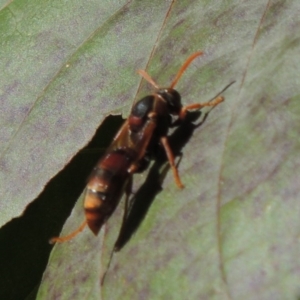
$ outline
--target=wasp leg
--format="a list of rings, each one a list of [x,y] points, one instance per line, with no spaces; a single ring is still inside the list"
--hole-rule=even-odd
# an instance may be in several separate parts
[[[144,157],[145,154],[150,141],[153,135],[153,133],[157,125],[156,119],[157,117],[157,113],[155,112],[150,112],[148,115],[148,120],[143,129],[143,135],[141,139],[137,145],[136,145],[139,150],[139,155],[137,159],[138,160],[139,160]]]
[[[84,229],[87,223],[86,220],[85,220],[78,228],[68,235],[63,237],[52,237],[49,241],[50,244],[53,244],[57,242],[60,243],[68,241],[75,237],[78,234]]]
[[[168,141],[167,137],[163,136],[165,137],[161,137],[160,141],[164,148],[169,162],[173,172],[174,178],[176,183],[179,188],[183,188],[184,186],[181,181],[180,178],[179,173],[178,175],[178,170],[175,164],[174,156],[170,147]]]
[[[180,112],[179,115],[179,119],[183,120],[185,118],[186,114],[187,111],[195,109],[200,109],[207,106],[211,106],[211,107],[215,106],[224,101],[224,97],[220,96],[219,96],[214,99],[210,101],[202,103],[197,103],[188,105],[183,107]]]
[[[140,172],[143,167],[141,167],[140,160],[145,156],[147,148],[152,137],[157,124],[156,121],[157,114],[154,112],[150,112],[148,115],[149,120],[148,120],[143,129],[140,140],[136,143],[135,148],[138,153],[139,153],[137,157],[134,162],[130,165],[127,171],[131,174],[138,172]]]
[[[129,179],[128,183],[125,189],[125,193],[126,195],[125,200],[125,204],[123,218],[120,232],[122,231],[122,227],[123,228],[126,221],[128,215],[129,205],[129,198],[132,192],[132,183],[133,185],[132,174]],[[119,250],[115,250],[113,251],[117,251]]]

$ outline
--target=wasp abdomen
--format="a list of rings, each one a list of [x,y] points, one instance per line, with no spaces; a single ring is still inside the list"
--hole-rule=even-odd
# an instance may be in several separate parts
[[[127,170],[131,164],[131,160],[126,151],[121,149],[122,150],[117,150],[107,154],[98,164],[93,171],[88,181],[86,193],[84,201],[85,216],[89,227],[96,236],[102,227],[102,226],[114,211],[119,202],[124,190],[125,185],[127,184],[128,178]]]

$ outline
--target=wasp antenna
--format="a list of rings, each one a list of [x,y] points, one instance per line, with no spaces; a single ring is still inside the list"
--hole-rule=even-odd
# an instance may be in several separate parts
[[[49,240],[49,243],[52,244],[57,243],[55,242],[61,243],[72,239],[73,238],[84,229],[87,223],[86,220],[77,228],[77,229],[70,234],[66,236],[62,237],[54,237]]]
[[[156,83],[150,76],[146,71],[142,70],[137,70],[137,73],[140,75],[154,87],[157,89],[159,89],[159,87]]]
[[[178,72],[175,78],[172,83],[171,82],[170,88],[174,88],[177,83],[184,72],[188,67],[193,60],[197,57],[202,55],[203,53],[204,52],[198,51],[189,56],[188,58],[184,63]]]

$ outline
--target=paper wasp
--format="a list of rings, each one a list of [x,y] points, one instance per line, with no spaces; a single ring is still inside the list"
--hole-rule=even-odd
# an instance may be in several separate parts
[[[115,210],[124,192],[126,193],[127,200],[131,192],[132,178],[132,174],[144,171],[152,158],[155,147],[162,146],[164,149],[173,172],[174,178],[176,183],[179,188],[183,188],[174,159],[174,156],[168,142],[168,130],[172,127],[177,126],[185,117],[188,110],[199,109],[206,106],[215,106],[224,101],[224,97],[220,96],[211,101],[203,103],[197,103],[185,106],[182,106],[180,94],[174,88],[177,83],[184,72],[193,60],[202,54],[202,52],[194,52],[185,62],[180,69],[169,87],[163,88],[159,87],[149,75],[144,70],[138,70],[139,74],[155,88],[153,94],[143,98],[134,105],[128,118],[124,123],[111,144],[103,156],[95,167],[88,181],[85,194],[84,205],[86,220],[78,229],[71,234],[65,237],[56,237],[51,239],[51,243],[65,241],[72,238],[85,227],[86,223],[96,236],[103,225]],[[173,123],[172,116],[178,117]]]

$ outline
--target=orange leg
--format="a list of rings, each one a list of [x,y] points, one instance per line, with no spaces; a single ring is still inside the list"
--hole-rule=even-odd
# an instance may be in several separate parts
[[[133,174],[133,173],[137,172],[138,168],[139,170],[139,165],[137,164],[133,164],[135,163],[131,164],[127,171],[129,174]]]
[[[168,142],[167,137],[162,137],[160,140],[164,148],[169,162],[173,172],[174,178],[176,183],[179,188],[183,188],[184,186],[181,181],[178,172],[178,170],[175,164],[174,157],[174,156]]]
[[[125,206],[124,211],[123,222],[124,224],[128,215],[129,202],[129,198],[132,193],[132,191],[133,179],[131,175],[129,179],[129,180],[125,189],[125,195],[126,193],[125,202]],[[123,224],[122,225],[123,227]]]
[[[52,244],[56,243],[57,242],[61,243],[67,241],[71,240],[73,238],[84,229],[87,223],[86,220],[77,228],[77,229],[70,234],[66,236],[62,237],[54,237],[49,240],[49,243]]]
[[[157,116],[157,112],[150,112],[148,115],[148,120],[143,129],[140,140],[136,143],[135,148],[135,150],[139,153],[137,158],[135,160],[130,166],[127,171],[131,174],[135,173],[139,168],[139,162],[145,155],[147,148],[152,137],[157,124],[156,120]]]
[[[188,105],[183,107],[180,112],[179,117],[179,119],[183,120],[185,117],[187,111],[195,109],[200,109],[207,106],[215,106],[224,101],[224,97],[220,96],[219,96],[211,101],[203,103],[197,103]]]

